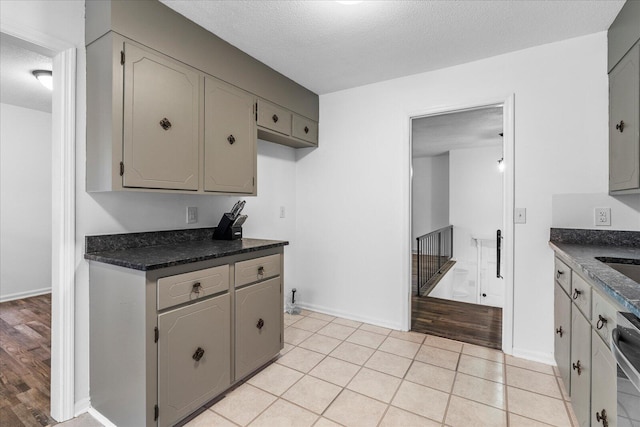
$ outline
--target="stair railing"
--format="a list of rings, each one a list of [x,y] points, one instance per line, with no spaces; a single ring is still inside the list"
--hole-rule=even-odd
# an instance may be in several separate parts
[[[424,235],[417,238],[417,286],[416,295],[421,296],[426,284],[438,274],[445,263],[451,259],[453,254],[453,226],[449,225]]]

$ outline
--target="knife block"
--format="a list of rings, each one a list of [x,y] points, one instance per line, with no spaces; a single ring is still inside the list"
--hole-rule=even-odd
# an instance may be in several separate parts
[[[232,225],[234,221],[230,213],[224,213],[218,225],[215,229],[213,235],[213,240],[233,240],[242,238],[242,227],[233,227]]]

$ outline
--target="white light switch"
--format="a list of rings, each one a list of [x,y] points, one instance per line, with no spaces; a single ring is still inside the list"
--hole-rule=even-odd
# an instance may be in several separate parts
[[[611,226],[611,208],[594,208],[594,226]]]
[[[198,218],[197,207],[187,207],[187,216],[186,220],[187,224],[191,224],[196,223],[198,222]]]
[[[515,208],[514,211],[514,223],[519,224],[525,224],[526,222],[526,208]]]

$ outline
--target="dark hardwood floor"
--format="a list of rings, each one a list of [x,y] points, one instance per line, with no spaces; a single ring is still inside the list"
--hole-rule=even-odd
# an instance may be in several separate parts
[[[414,253],[413,257],[412,298],[412,331],[430,334],[492,348],[501,349],[502,337],[502,309],[500,308],[435,298],[427,296],[415,297],[415,287],[417,283],[417,257]]]
[[[55,420],[50,417],[50,371],[51,321],[51,294],[19,300],[0,303],[0,427],[37,427],[55,424]]]

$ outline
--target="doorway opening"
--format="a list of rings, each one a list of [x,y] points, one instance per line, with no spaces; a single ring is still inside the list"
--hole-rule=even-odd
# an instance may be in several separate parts
[[[512,246],[512,228],[508,224],[510,205],[514,202],[508,193],[512,186],[512,114],[505,112],[505,102],[440,111],[411,118],[412,175],[411,188],[412,269],[411,306],[411,329],[417,331],[502,350],[510,345],[511,281],[512,252],[507,249]],[[509,131],[508,144],[505,140],[505,131]],[[508,336],[503,336],[505,328]]]

